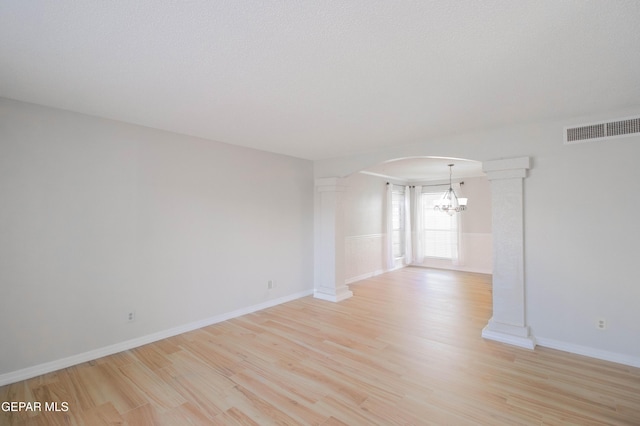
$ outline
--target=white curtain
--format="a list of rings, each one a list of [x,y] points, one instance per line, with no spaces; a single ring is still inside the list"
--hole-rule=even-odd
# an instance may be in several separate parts
[[[393,222],[392,199],[392,184],[387,182],[386,191],[385,222],[386,232],[385,257],[386,269],[391,270],[395,268],[395,260],[393,254]]]
[[[457,213],[450,217],[451,224],[450,225],[451,232],[449,232],[449,245],[451,249],[451,261],[453,265],[459,265],[459,234],[458,229],[460,222],[460,213]]]
[[[464,265],[463,255],[464,251],[462,247],[462,215],[465,213],[456,213],[452,218],[453,221],[455,221],[452,225],[452,230],[455,229],[451,234],[452,242],[451,240],[452,252],[452,264],[457,266],[458,265]],[[464,196],[461,192],[461,184],[455,184],[455,189],[456,193],[459,198]]]
[[[424,259],[424,217],[422,209],[422,186],[418,185],[414,189],[412,207],[413,216],[414,218],[413,245],[414,263],[423,263]]]
[[[404,220],[405,232],[405,264],[411,264],[413,259],[412,252],[412,243],[411,220],[411,194],[409,186],[405,186],[404,199],[404,210],[405,216]]]

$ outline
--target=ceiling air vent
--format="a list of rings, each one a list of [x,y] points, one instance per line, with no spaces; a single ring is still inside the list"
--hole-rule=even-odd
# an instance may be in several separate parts
[[[564,127],[564,140],[565,144],[570,144],[598,140],[602,140],[627,136],[640,135],[640,117],[635,117],[624,119],[618,119],[606,122],[576,126]]]

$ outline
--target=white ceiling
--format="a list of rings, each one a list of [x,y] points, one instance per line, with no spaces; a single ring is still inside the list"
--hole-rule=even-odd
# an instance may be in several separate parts
[[[636,107],[640,105],[640,1],[528,0],[391,1],[369,0],[336,1],[136,0],[83,1],[5,0],[0,2],[0,96],[313,160],[329,158],[378,148],[419,142],[450,134],[512,124]]]

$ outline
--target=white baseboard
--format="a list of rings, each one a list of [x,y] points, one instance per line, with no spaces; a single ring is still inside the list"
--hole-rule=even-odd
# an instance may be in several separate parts
[[[488,325],[482,331],[482,337],[486,339],[493,340],[499,342],[532,350],[535,348],[537,341],[531,336],[519,336],[501,332],[500,331],[490,330]]]
[[[402,264],[400,265],[396,265],[394,268],[386,270],[381,269],[371,272],[359,275],[345,280],[345,284],[351,284],[359,281],[377,276],[387,272],[399,270],[409,265]]]
[[[375,276],[385,273],[387,271],[385,271],[381,269],[375,271],[359,275],[345,280],[345,284],[351,284],[355,282],[374,277]]]
[[[180,326],[136,338],[79,354],[0,375],[0,386],[24,380],[82,363],[148,344],[160,340],[191,331],[214,324],[271,307],[313,294],[313,290],[308,290],[271,300],[255,305],[243,308]]]
[[[414,262],[407,266],[419,267],[431,269],[439,269],[456,271],[461,272],[477,273],[480,274],[492,275],[493,271],[490,269],[479,268],[463,266],[464,265],[433,265],[422,263],[416,263]]]
[[[457,267],[457,271],[465,272],[483,274],[491,275],[493,273],[492,269],[480,268],[470,267],[460,266],[462,267]]]
[[[632,356],[598,349],[569,343],[541,337],[536,337],[536,341],[539,346],[555,349],[589,357],[617,363],[634,367],[640,368],[640,357]]]
[[[347,299],[353,296],[352,292],[348,290],[339,292],[338,294],[329,294],[315,290],[314,293],[314,297],[319,299],[336,303]],[[347,287],[344,288],[347,289]]]
[[[401,269],[409,265],[407,265],[403,263],[399,264],[397,264],[392,268],[385,271],[383,272],[389,272]]]

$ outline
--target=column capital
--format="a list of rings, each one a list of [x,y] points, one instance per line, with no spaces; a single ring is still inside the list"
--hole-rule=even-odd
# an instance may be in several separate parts
[[[527,170],[531,168],[530,157],[519,157],[517,158],[493,160],[483,162],[483,170],[487,176],[488,180],[522,178],[526,177]]]

